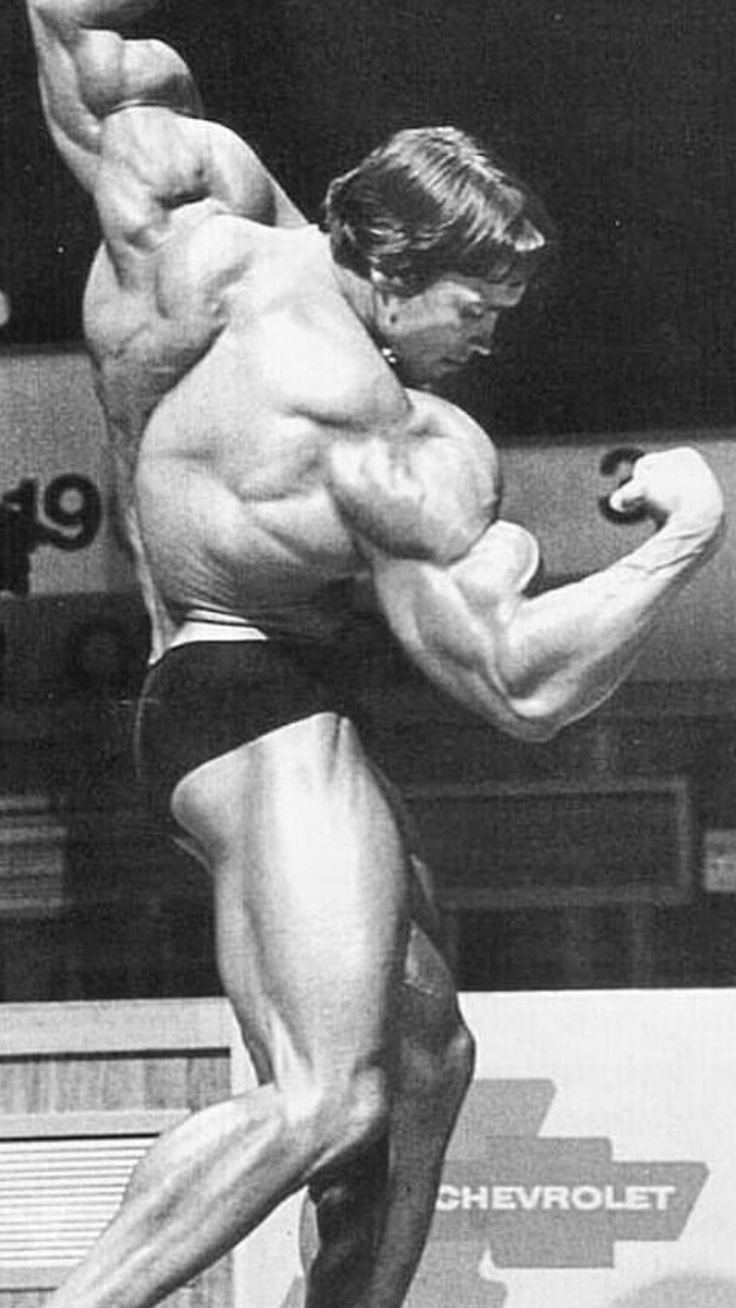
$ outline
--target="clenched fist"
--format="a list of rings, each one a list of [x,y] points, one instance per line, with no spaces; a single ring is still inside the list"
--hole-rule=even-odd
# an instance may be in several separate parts
[[[723,497],[719,484],[705,459],[691,447],[679,447],[670,450],[643,455],[634,465],[632,476],[611,494],[609,504],[615,512],[625,516],[635,510],[644,510],[661,528],[665,523],[672,527],[702,535],[704,541],[717,542],[725,519]]]

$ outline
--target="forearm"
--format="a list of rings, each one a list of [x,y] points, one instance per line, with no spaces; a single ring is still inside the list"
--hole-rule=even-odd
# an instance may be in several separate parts
[[[573,583],[520,602],[498,645],[498,667],[513,706],[526,722],[543,724],[553,732],[592,711],[607,699],[630,672],[649,637],[672,601],[715,550],[715,538],[692,528],[669,524],[638,549],[603,571]]]
[[[435,684],[495,725],[523,739],[544,739],[599,706],[625,678],[666,606],[715,548],[716,533],[673,521],[633,553],[608,568],[581,581],[529,599],[501,556],[505,548],[512,557],[513,526],[497,522],[464,561],[447,569],[385,560],[376,566],[377,588],[384,611],[407,652]]]

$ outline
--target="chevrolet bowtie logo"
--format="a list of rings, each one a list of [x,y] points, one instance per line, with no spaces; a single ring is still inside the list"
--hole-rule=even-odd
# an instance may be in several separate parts
[[[449,1149],[430,1240],[406,1308],[445,1308],[450,1297],[465,1308],[503,1308],[509,1294],[499,1275],[504,1269],[605,1268],[614,1266],[616,1245],[622,1241],[674,1241],[680,1237],[706,1180],[708,1168],[701,1162],[615,1160],[612,1142],[605,1138],[543,1137],[538,1134],[556,1092],[552,1081],[477,1081],[471,1092]]]

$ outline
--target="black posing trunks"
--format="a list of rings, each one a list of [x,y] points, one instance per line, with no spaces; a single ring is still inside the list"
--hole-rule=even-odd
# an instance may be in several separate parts
[[[350,712],[336,689],[329,686],[330,648],[273,640],[189,642],[169,649],[150,671],[144,685],[138,711],[135,746],[137,772],[157,821],[171,832],[170,798],[178,782],[195,768],[277,728],[321,712]]]

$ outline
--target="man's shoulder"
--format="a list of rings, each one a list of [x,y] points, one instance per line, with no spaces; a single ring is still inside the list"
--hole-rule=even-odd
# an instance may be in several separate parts
[[[401,419],[407,410],[406,393],[369,332],[331,280],[299,255],[299,240],[292,241],[292,233],[279,232],[275,237],[265,235],[240,283],[232,288],[229,325],[236,332],[240,322],[255,346],[261,378],[283,397],[285,404],[318,423],[338,430],[371,433]]]
[[[347,332],[340,334],[330,330],[311,334],[308,349],[296,356],[292,366],[300,376],[309,416],[323,425],[332,429],[336,437],[346,436],[352,439],[384,437],[389,440],[397,427],[403,429],[407,421],[408,407],[405,392],[370,340],[361,340],[358,335]]]
[[[261,224],[225,209],[217,200],[212,199],[198,206],[197,212],[180,210],[165,241],[161,243],[156,256],[156,282],[160,295],[177,297],[183,291],[185,295],[208,293],[212,282],[226,286],[229,278],[238,278],[257,255],[263,229]]]
[[[127,343],[144,332],[150,349],[160,335],[168,347],[178,341],[186,354],[189,346],[206,344],[223,327],[226,317],[223,304],[226,288],[241,276],[249,258],[250,241],[244,229],[255,224],[224,214],[213,201],[206,209],[200,205],[197,212],[183,213],[156,251],[139,260],[141,267],[135,276],[121,280],[105,243],[100,247],[92,266],[85,291],[84,310],[85,334],[94,354],[103,358],[110,354],[125,356]]]

